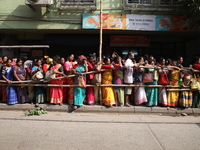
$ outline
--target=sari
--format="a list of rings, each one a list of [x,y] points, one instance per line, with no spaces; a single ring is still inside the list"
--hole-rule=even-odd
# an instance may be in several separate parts
[[[186,107],[191,107],[192,105],[192,97],[193,99],[192,95],[192,91],[181,91],[180,93],[179,102],[179,106],[185,107],[188,108]],[[183,78],[183,83],[185,86],[189,86],[192,78],[191,79],[191,75],[187,74],[185,74]]]
[[[74,103],[74,88],[72,87],[64,87],[63,90],[63,101],[66,102],[71,105],[72,104]],[[64,67],[63,65],[65,71],[70,71],[66,74],[68,75],[71,75],[72,73],[73,72],[68,70],[71,70],[73,67],[73,62],[71,62],[67,61],[66,63],[65,61]],[[63,82],[64,85],[73,85],[74,83],[74,78],[72,77],[70,78],[65,78]]]
[[[39,87],[35,87],[35,103],[44,103],[44,88],[42,87],[37,86]],[[38,69],[38,67],[34,66],[31,71],[34,71]],[[38,82],[35,84],[43,84],[43,82]],[[41,69],[42,71],[42,68]]]
[[[62,104],[63,102],[63,88],[61,87],[50,87],[50,103],[53,104]],[[50,83],[53,84],[62,85],[63,83],[63,79],[58,79],[56,80],[51,80]],[[59,64],[55,65],[50,69],[58,69],[59,72],[63,72],[63,67]],[[56,78],[63,76],[61,75],[56,75]]]
[[[141,105],[142,103],[146,103],[147,101],[147,97],[145,92],[145,88],[143,87],[134,87],[133,90],[134,104],[137,105]],[[144,71],[145,70],[141,68],[138,70],[135,69],[134,74],[134,80],[135,80],[134,84],[139,85],[143,85],[142,80],[142,75]]]
[[[116,104],[114,94],[113,87],[102,87],[102,103],[105,105],[110,107]],[[102,84],[112,84],[112,78],[113,80],[112,74],[112,70],[108,70],[110,71],[106,71],[102,73]],[[102,69],[108,69],[111,67],[108,65],[104,65],[103,64]]]
[[[114,94],[116,102],[116,106],[118,106],[119,103],[119,106],[124,106],[124,88],[122,87],[114,87]],[[114,74],[113,83],[116,84],[123,84],[124,77],[123,72],[124,69],[122,68],[118,69],[114,69]],[[119,64],[114,64],[114,67],[119,67]]]
[[[86,100],[88,105],[94,105],[95,103],[94,87],[87,87],[86,90]],[[88,74],[87,77],[87,83],[90,84],[91,84],[91,80],[94,78],[94,74]],[[94,66],[89,62],[86,64],[88,65],[88,69],[89,71],[93,71],[94,70]]]
[[[158,88],[152,87],[146,87],[145,89],[148,102],[147,101],[147,106],[157,106],[158,102]],[[157,78],[156,79],[155,77],[157,77],[157,73],[156,75],[157,71],[157,70],[152,69],[148,69],[150,73],[154,73],[154,75],[154,80],[153,82],[145,83],[147,85],[157,85]]]
[[[18,103],[16,88],[13,86],[5,86],[6,88],[6,93],[7,103],[10,104],[14,104]],[[2,75],[6,77],[8,80],[13,81],[14,76],[13,75],[13,68],[12,66],[8,69],[5,67],[3,67],[2,71]]]
[[[165,87],[161,87],[160,89],[159,87],[159,104],[163,106],[168,106],[167,93],[167,91]],[[165,73],[167,76],[168,72],[167,70],[162,70],[164,71],[160,72],[160,74]]]
[[[21,103],[29,102],[27,94],[27,87],[23,86],[19,86],[18,88],[17,86],[17,90],[18,102]],[[16,65],[15,67],[14,65],[14,73],[20,80],[24,81],[25,79],[25,73],[26,73],[24,68],[25,67],[21,66],[20,67]]]
[[[193,95],[192,108],[196,108],[200,107],[200,93],[197,91],[193,91]],[[200,70],[200,64],[194,64],[193,67],[195,70]],[[198,73],[196,73],[196,76],[199,82],[200,82],[200,74]]]
[[[166,105],[174,107],[178,106],[178,104],[179,92],[173,91],[169,91],[168,94],[168,102],[167,102],[168,104]],[[170,85],[177,86],[179,85],[180,71],[178,70],[173,70],[171,71],[170,72]],[[171,88],[169,89],[173,89],[175,88]]]
[[[83,105],[83,101],[85,100],[86,96],[86,88],[82,88],[76,87],[74,89],[74,105],[78,105],[79,106]],[[76,72],[80,73],[84,73],[85,71],[85,64],[77,65],[79,66],[75,68]],[[76,76],[75,79],[75,84],[78,84],[78,76]]]

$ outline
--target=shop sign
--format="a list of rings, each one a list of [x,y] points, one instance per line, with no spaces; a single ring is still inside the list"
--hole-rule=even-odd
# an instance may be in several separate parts
[[[102,23],[103,29],[107,29],[128,30],[149,31],[196,31],[196,29],[191,29],[190,26],[192,24],[192,20],[184,16],[179,16],[159,15],[144,15],[124,14],[104,14],[102,15],[103,25]],[[83,15],[82,28],[85,29],[99,29],[100,27],[100,14],[96,13],[84,13]]]
[[[149,47],[150,45],[150,37],[146,36],[111,36],[110,39],[110,46],[115,47]]]

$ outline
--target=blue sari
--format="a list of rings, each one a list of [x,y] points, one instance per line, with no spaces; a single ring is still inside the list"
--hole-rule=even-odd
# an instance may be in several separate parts
[[[44,103],[44,95],[45,91],[44,93],[44,88],[39,86],[37,87],[35,87],[35,103]],[[38,69],[39,68],[35,66],[30,70],[33,71],[34,71]],[[35,84],[43,84],[43,82],[38,82]]]
[[[76,87],[74,89],[74,105],[78,105],[79,106],[83,105],[83,101],[85,100],[86,94],[86,88],[82,88]],[[77,73],[84,73],[85,71],[85,64],[81,64],[83,65],[80,65],[75,69]],[[79,76],[75,77],[75,84],[78,84],[78,77]]]
[[[18,103],[16,88],[13,86],[6,86],[6,93],[7,103],[10,104],[14,104]],[[3,67],[2,71],[2,75],[4,75],[8,80],[13,81],[14,76],[13,75],[13,68],[12,66],[8,69],[5,67]]]
[[[147,101],[147,106],[157,106],[158,104],[158,88],[152,87],[145,87],[146,94],[148,102]],[[157,70],[150,69],[148,70],[149,72],[154,74],[154,80],[153,82],[145,83],[147,85],[157,85],[157,79],[158,81],[157,75],[158,77],[157,72]]]

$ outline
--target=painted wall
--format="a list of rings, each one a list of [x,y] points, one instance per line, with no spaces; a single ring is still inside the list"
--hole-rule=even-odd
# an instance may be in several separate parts
[[[45,7],[40,7],[36,8],[35,12],[26,5],[25,4],[25,0],[0,0],[0,29],[82,29],[81,25],[82,23],[82,13],[89,13],[92,11],[86,10],[65,10],[61,11],[61,14],[59,13],[58,8],[58,4],[56,3],[51,8],[49,13],[47,12]],[[170,15],[170,12],[154,11],[139,11],[135,12],[133,11],[127,11],[123,10],[124,5],[122,5],[123,0],[104,0],[103,6],[104,10],[103,12],[106,13],[111,13],[128,14],[132,13],[137,14],[166,14]],[[156,8],[158,4],[159,0],[154,0],[154,5],[150,6],[146,6],[146,7],[150,8]],[[93,12],[95,13],[99,13],[99,0],[97,0],[97,10]],[[130,8],[137,8],[140,6],[136,6],[132,5],[134,6],[127,6]],[[174,13],[171,15],[175,15]]]

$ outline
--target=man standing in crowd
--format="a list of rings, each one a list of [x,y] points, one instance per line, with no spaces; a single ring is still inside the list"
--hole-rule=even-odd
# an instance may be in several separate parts
[[[124,66],[125,67],[124,78],[124,83],[127,84],[132,84],[133,82],[133,69],[134,65],[132,60],[134,57],[134,53],[130,52],[129,52],[127,56],[127,59]],[[126,87],[125,90],[125,105],[129,107],[130,107],[130,96],[132,92],[132,87]]]

